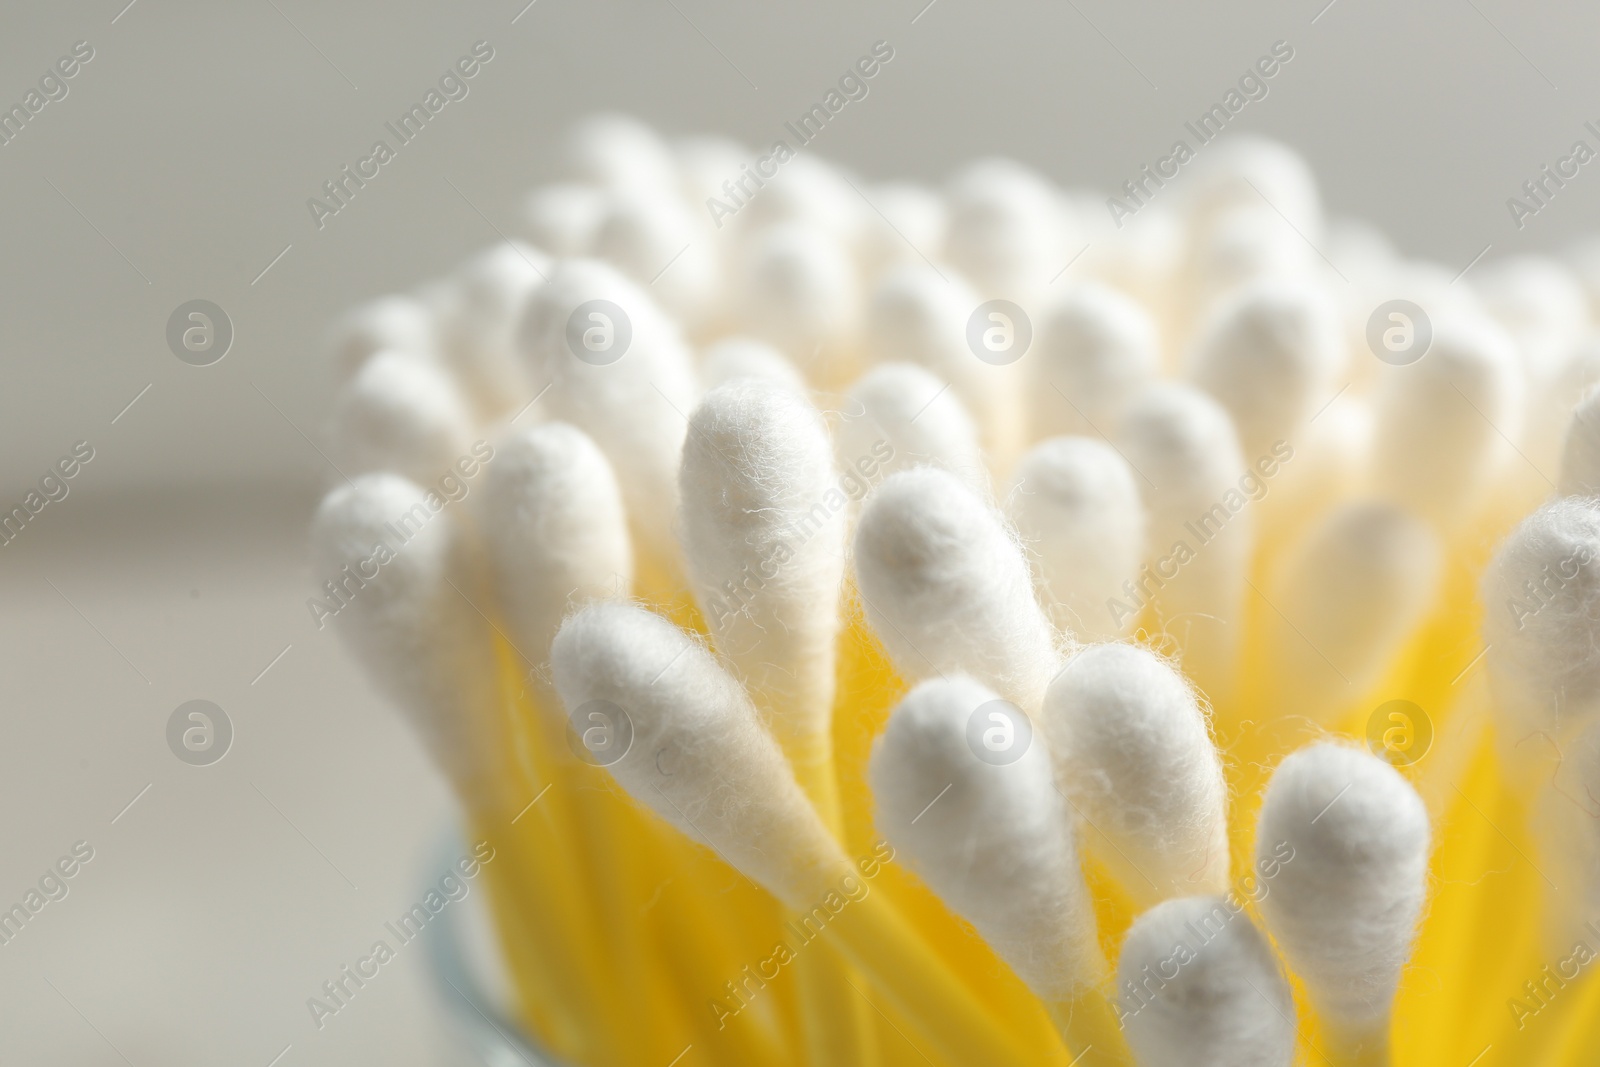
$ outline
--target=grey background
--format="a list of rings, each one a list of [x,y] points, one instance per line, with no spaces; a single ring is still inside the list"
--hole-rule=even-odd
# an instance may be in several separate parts
[[[597,108],[626,108],[673,134],[715,130],[765,145],[880,37],[897,56],[814,146],[869,176],[938,179],[974,154],[1011,153],[1068,185],[1112,187],[1158,155],[1279,38],[1296,56],[1235,124],[1282,138],[1311,159],[1331,210],[1371,218],[1407,250],[1461,269],[1482,250],[1558,249],[1600,220],[1600,163],[1586,169],[1519,234],[1504,201],[1600,118],[1594,5],[1473,0],[1189,4],[1074,0],[1064,3],[724,4],[698,0],[420,4],[102,0],[8,5],[0,19],[0,102],[11,104],[81,38],[97,55],[0,156],[0,337],[0,503],[7,509],[77,439],[91,440],[97,457],[12,545],[1,548],[0,901],[9,904],[77,839],[91,840],[98,856],[14,944],[0,947],[0,1060],[34,1063],[237,1064],[297,1064],[451,1062],[419,953],[403,958],[318,1034],[303,1001],[414,896],[449,817],[448,799],[418,750],[302,605],[311,583],[301,552],[306,515],[329,472],[312,446],[329,404],[319,345],[330,318],[352,302],[434,276],[510,227],[517,196],[548,171],[553,141],[573,117]],[[481,38],[497,55],[435,122],[319,233],[304,203]],[[237,735],[229,757],[209,768],[183,766],[164,748],[163,725],[177,703],[211,698],[232,715]],[[195,297],[217,301],[235,324],[233,351],[211,368],[181,364],[163,341],[168,313]]]

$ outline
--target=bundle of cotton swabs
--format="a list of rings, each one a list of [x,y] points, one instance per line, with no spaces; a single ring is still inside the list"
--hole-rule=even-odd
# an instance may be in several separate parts
[[[763,158],[718,137],[668,142],[634,120],[605,115],[579,124],[561,157],[565,177],[528,195],[519,233],[436,282],[356,308],[335,333],[339,387],[326,448],[340,475],[313,520],[319,609],[421,736],[497,859],[484,867],[519,1024],[553,1063],[580,1065],[1185,1065],[1594,1063],[1600,1050],[1600,734],[1600,395],[1591,301],[1600,301],[1600,256],[1490,260],[1462,273],[1402,256],[1370,225],[1325,220],[1311,172],[1289,149],[1256,139],[1221,141],[1114,227],[1102,201],[1000,158],[966,166],[941,188],[867,181],[808,154]]]

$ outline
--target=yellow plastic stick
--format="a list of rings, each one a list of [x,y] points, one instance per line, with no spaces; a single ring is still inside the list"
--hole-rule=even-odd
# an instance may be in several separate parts
[[[1090,989],[1068,1001],[1048,1005],[1050,1013],[1068,1048],[1074,1054],[1073,1067],[1133,1067],[1133,1060],[1109,1003],[1102,991]]]
[[[879,893],[872,893],[845,906],[821,930],[825,940],[837,946],[884,998],[895,1004],[916,1029],[916,1035],[927,1042],[931,1050],[957,1064],[1014,1067],[1032,1063],[1027,1054],[960,985]]]

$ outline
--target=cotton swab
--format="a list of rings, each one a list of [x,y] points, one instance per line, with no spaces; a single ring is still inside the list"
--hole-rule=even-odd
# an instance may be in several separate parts
[[[707,392],[728,382],[744,378],[756,378],[784,386],[802,394],[807,390],[805,379],[791,361],[770,344],[753,338],[735,336],[721,339],[704,352],[699,371],[700,384]]]
[[[541,665],[562,618],[572,606],[607,596],[626,596],[632,583],[633,562],[621,494],[609,463],[591,439],[570,424],[550,422],[512,433],[500,441],[483,491],[482,527],[488,555],[497,576],[497,595],[519,648]]]
[[[1007,299],[1024,304],[1045,287],[1066,261],[1067,227],[1057,193],[1042,176],[1015,161],[993,158],[971,163],[950,179],[945,192],[948,214],[947,256],[957,269],[967,276],[984,296]]]
[[[1266,622],[1263,669],[1269,676],[1266,700],[1274,714],[1301,715],[1322,725],[1332,725],[1331,717],[1368,693],[1435,597],[1443,558],[1437,538],[1427,524],[1388,503],[1366,501],[1344,505],[1320,523],[1285,563],[1269,597],[1274,610]]]
[[[319,506],[311,528],[312,563],[317,572],[336,576],[343,604],[333,622],[345,644],[392,703],[400,708],[469,809],[469,815],[498,839],[529,784],[509,771],[517,761],[505,758],[497,663],[489,624],[472,597],[478,594],[476,569],[453,512],[432,510],[420,487],[393,473],[372,473],[334,488]],[[590,1056],[611,1043],[594,1008],[602,1003],[599,977],[583,944],[588,925],[560,879],[525,878],[516,862],[501,875],[532,910],[526,929],[537,937],[537,947],[569,963],[561,982],[552,982],[543,966],[519,967],[521,978],[538,984],[553,1010],[552,1035],[561,1047]],[[558,832],[541,840],[553,857],[564,853]],[[525,960],[524,946],[512,946],[512,962]]]
[[[723,183],[739,172],[753,156],[746,146],[730,138],[714,135],[697,135],[676,139],[671,143],[670,149],[678,176],[678,187],[685,202],[694,210],[703,211],[707,199],[725,197]]]
[[[522,201],[519,212],[520,230],[533,245],[561,258],[590,255],[605,210],[605,194],[599,187],[583,183],[565,182],[543,186],[531,191]]]
[[[846,408],[836,429],[837,451],[843,469],[858,468],[866,460],[876,473],[882,475],[923,465],[949,470],[975,491],[987,492],[988,473],[972,419],[947,384],[919,366],[908,363],[885,363],[875,367],[849,388]]]
[[[1224,301],[1201,331],[1190,358],[1190,378],[1222,404],[1232,417],[1244,456],[1250,461],[1270,454],[1278,441],[1294,442],[1300,428],[1337,389],[1347,358],[1340,318],[1333,303],[1316,283],[1272,278],[1253,283]]]
[[[1278,213],[1265,203],[1239,204],[1222,211],[1192,249],[1188,270],[1191,311],[1200,312],[1209,304],[1236,289],[1264,279],[1301,279],[1315,276],[1315,253]]]
[[[831,734],[839,592],[844,570],[844,502],[833,466],[831,441],[821,417],[801,393],[748,378],[729,383],[706,395],[692,416],[681,469],[682,541],[698,602],[718,652],[744,684],[783,751],[798,782],[825,823],[838,833],[840,808]],[[873,1054],[861,1045],[871,1030],[865,1003],[839,986],[847,980],[831,957],[807,956],[796,962],[812,1055],[825,1063],[872,1062]]]
[[[951,474],[931,467],[891,475],[866,501],[855,537],[855,566],[866,615],[898,669],[908,679],[922,679],[962,670],[1027,710],[1036,709],[1057,663],[1052,629],[1034,599],[1029,569],[1005,524],[992,508]]]
[[[611,192],[591,247],[592,254],[618,266],[639,285],[648,287],[663,309],[692,331],[714,316],[722,283],[719,259],[714,244],[704,238],[702,221],[694,218],[674,188],[629,189]]]
[[[706,395],[692,416],[681,469],[682,541],[699,604],[719,653],[754,695],[805,789],[824,812],[837,805],[831,778],[830,718],[834,685],[834,648],[839,625],[837,602],[844,569],[844,509],[825,423],[803,395],[766,382],[748,379],[728,383]]]
[[[1126,934],[1118,964],[1117,983],[1121,992],[1117,1015],[1141,1067],[1289,1067],[1294,1061],[1296,1045],[1296,1011],[1292,993],[1271,946],[1237,902],[1221,896],[1190,896],[1164,901],[1138,917]]]
[[[314,572],[329,575],[347,598],[334,622],[347,644],[392,701],[401,708],[460,790],[478,798],[492,784],[482,772],[494,762],[487,747],[493,742],[481,713],[495,703],[495,671],[487,625],[458,588],[472,589],[469,558],[450,512],[435,513],[423,502],[424,489],[393,473],[368,473],[329,492],[312,522],[311,543]]]
[[[790,224],[816,232],[846,248],[854,247],[864,216],[870,210],[836,168],[812,153],[799,153],[783,163],[776,176],[756,185],[758,192],[744,201],[737,219],[739,231],[745,235],[755,235],[772,226]],[[751,186],[739,176],[735,176],[742,191]],[[744,174],[751,174],[747,158],[741,168]]]
[[[482,421],[489,422],[510,413],[510,405],[529,392],[524,370],[515,350],[515,334],[523,308],[531,293],[543,283],[554,266],[549,256],[523,242],[505,241],[469,260],[448,283],[448,306],[441,323],[443,361],[450,366]]]
[[[591,437],[611,461],[627,507],[639,575],[650,587],[678,571],[677,556],[654,517],[676,513],[677,471],[687,420],[697,394],[689,353],[681,335],[644,293],[609,265],[588,259],[563,261],[529,301],[519,333],[519,347],[527,365],[541,407],[548,417],[572,423]]]
[[[672,188],[677,177],[671,151],[655,130],[631,116],[618,113],[601,113],[586,118],[575,124],[564,145],[563,160],[568,175],[604,187],[661,189]]]
[[[602,699],[627,712],[635,736],[630,751],[608,767],[620,784],[639,802],[693,839],[713,848],[727,863],[766,888],[797,913],[813,915],[824,937],[846,954],[939,1053],[956,1063],[995,1063],[1018,1067],[1028,1060],[905,927],[879,894],[857,892],[864,884],[802,794],[776,743],[760,726],[755,709],[733,678],[685,633],[641,608],[597,603],[568,618],[553,643],[552,662],[556,687],[569,710]]]
[[[1409,954],[1426,895],[1431,831],[1425,806],[1416,791],[1389,763],[1360,749],[1328,742],[1303,748],[1285,758],[1275,770],[1264,795],[1256,836],[1257,863],[1275,863],[1276,874],[1259,906],[1267,928],[1304,984],[1324,1025],[1333,1064],[1388,1064],[1389,1026],[1394,995]]]
[[[1226,887],[1229,855],[1226,815],[1227,797],[1221,763],[1208,731],[1208,722],[1189,684],[1171,665],[1146,649],[1124,643],[1085,646],[1071,657],[1047,689],[1040,717],[1057,765],[1057,777],[1076,814],[1090,827],[1089,847],[1136,902],[1146,907],[1168,897],[1220,892]]]
[[[1030,402],[1030,430],[1035,439],[1065,434],[1100,436],[1113,433],[1128,402],[1156,377],[1161,359],[1156,322],[1138,303],[1114,289],[1094,281],[1074,285],[1046,307],[1037,326],[1037,350],[1032,360],[1033,387]]]
[[[1257,206],[1264,203],[1277,211],[1315,247],[1321,239],[1324,219],[1316,178],[1305,160],[1290,148],[1261,137],[1248,134],[1228,137],[1196,163],[1197,168],[1184,195],[1193,230],[1204,233],[1231,208],[1241,205]]]
[[[1021,421],[1007,368],[986,363],[976,357],[966,340],[967,321],[979,308],[980,298],[960,277],[920,263],[907,263],[890,270],[881,278],[867,305],[865,328],[867,343],[875,362],[900,362],[918,364],[951,388],[978,425],[980,438],[998,470],[1017,452],[1021,441]]]
[[[1485,607],[1483,635],[1502,757],[1524,782],[1541,768],[1547,745],[1560,749],[1594,716],[1600,684],[1600,642],[1596,641],[1600,612],[1600,509],[1591,498],[1566,497],[1555,499],[1528,516],[1499,547],[1484,576],[1480,595]]]
[[[1558,491],[1564,495],[1600,496],[1600,388],[1591,387],[1574,408],[1567,426],[1558,482]]]
[[[433,315],[422,302],[410,296],[396,294],[378,298],[358,306],[342,316],[330,330],[327,344],[336,385],[341,386],[353,378],[370,357],[382,351],[397,350],[428,356],[437,355],[439,345],[437,326]]]
[[[857,241],[858,253],[867,277],[875,277],[892,264],[920,261],[922,256],[937,257],[942,253],[948,221],[943,200],[932,190],[908,183],[890,182],[869,189],[866,193],[874,209],[865,216]]]
[[[1123,584],[1134,580],[1145,554],[1146,518],[1135,476],[1125,460],[1108,444],[1088,437],[1056,437],[1040,443],[1020,459],[1005,506],[1029,554],[1039,597],[1057,628],[1085,641],[1106,640],[1125,634],[1133,622],[1131,613],[1118,620],[1109,603],[1124,595]]]
[[[1372,480],[1378,493],[1449,531],[1469,517],[1481,503],[1506,452],[1506,440],[1516,440],[1520,424],[1523,384],[1515,350],[1505,332],[1490,322],[1439,315],[1432,320],[1433,338],[1426,356],[1408,365],[1381,367],[1376,403],[1372,466]]]
[[[336,397],[329,434],[331,461],[346,477],[383,468],[395,471],[426,485],[449,473],[456,462],[469,454],[472,420],[468,405],[452,377],[431,358],[393,349],[375,355],[367,361]]]
[[[812,379],[825,383],[838,380],[839,367],[829,365],[847,355],[840,350],[854,331],[859,313],[858,283],[853,262],[842,243],[825,232],[789,223],[775,225],[749,237],[735,274],[735,302],[743,331],[774,343]]]
[[[1246,469],[1231,419],[1218,403],[1197,389],[1172,382],[1152,386],[1131,405],[1118,436],[1121,451],[1138,475],[1148,514],[1148,555],[1150,560],[1138,580],[1123,587],[1127,597],[1116,604],[1119,620],[1137,614],[1153,601],[1162,625],[1181,651],[1182,666],[1216,707],[1227,704],[1234,697],[1236,662],[1242,636],[1245,569],[1252,542],[1252,520],[1241,484]]]
[[[972,721],[1003,701],[992,691],[964,675],[921,682],[895,708],[872,753],[870,773],[879,830],[950,908],[968,921],[1051,1009],[1071,1050],[1084,1065],[1128,1062],[1100,987],[1107,967],[1096,939],[1092,904],[1079,866],[1070,821],[1053,782],[1049,756],[1041,738],[1013,737],[1013,748],[994,762],[979,758],[972,746]]]

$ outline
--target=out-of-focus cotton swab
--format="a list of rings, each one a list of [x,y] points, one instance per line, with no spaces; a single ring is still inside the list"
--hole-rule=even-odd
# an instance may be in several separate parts
[[[1383,367],[1378,385],[1371,476],[1378,492],[1449,531],[1476,512],[1509,450],[1505,441],[1517,439],[1522,413],[1522,377],[1515,350],[1503,330],[1486,320],[1472,321],[1448,317],[1434,319],[1432,345],[1424,357],[1408,365]]]
[[[880,460],[882,475],[923,465],[937,467],[953,473],[975,491],[985,492],[990,481],[975,426],[965,407],[949,387],[923,368],[909,363],[886,363],[875,367],[849,388],[847,406],[836,432],[841,465],[847,469],[872,460]]]
[[[330,432],[330,459],[347,476],[382,469],[394,470],[419,483],[431,484],[450,471],[454,463],[469,452],[473,416],[453,377],[431,359],[395,349],[372,356],[341,391],[335,403]]]
[[[1145,512],[1134,473],[1112,446],[1089,437],[1057,437],[1042,442],[1020,459],[1006,506],[1033,563],[1039,598],[1059,629],[1087,642],[1125,635],[1134,622],[1131,612],[1118,620],[1108,605],[1125,594],[1123,583],[1134,580],[1145,554]]]
[[[676,572],[676,553],[653,516],[676,513],[678,465],[688,417],[697,394],[688,349],[680,333],[645,294],[613,268],[591,260],[567,260],[560,265],[530,299],[520,328],[519,343],[541,411],[579,427],[599,445],[614,469],[628,509],[637,563],[661,575]]]
[[[1038,326],[1037,354],[1033,357],[1032,395],[1028,399],[1032,434],[1036,439],[1065,434],[1096,436],[1113,434],[1126,405],[1155,377],[1159,369],[1160,351],[1156,324],[1147,311],[1129,297],[1103,284],[1088,282],[1071,287],[1045,309]]]
[[[1118,623],[1155,603],[1158,623],[1180,650],[1182,667],[1216,706],[1231,700],[1242,633],[1246,564],[1252,543],[1252,518],[1242,480],[1247,471],[1232,422],[1220,405],[1199,390],[1172,382],[1153,386],[1132,404],[1119,433],[1120,449],[1140,478],[1148,515],[1147,564],[1137,579],[1124,585],[1125,597],[1117,602]]]
[[[1329,726],[1329,717],[1367,694],[1434,598],[1442,561],[1437,537],[1426,523],[1389,504],[1365,501],[1344,506],[1326,518],[1289,557],[1271,591],[1263,666],[1269,707],[1276,714],[1304,717]]]
[[[1244,455],[1250,461],[1270,453],[1278,441],[1293,442],[1299,429],[1336,390],[1346,357],[1340,321],[1332,301],[1314,284],[1270,279],[1250,285],[1223,304],[1203,328],[1191,358],[1191,378],[1221,403],[1233,419]]]
[[[342,590],[347,600],[332,623],[346,644],[412,724],[458,789],[484,803],[494,803],[483,791],[493,787],[492,726],[483,720],[484,709],[492,707],[496,673],[488,625],[468,597],[477,587],[454,513],[435,513],[424,502],[425,490],[399,475],[373,472],[332,490],[319,507],[311,531],[312,566]]]
[[[608,461],[588,436],[570,425],[551,421],[510,435],[499,443],[484,490],[482,526],[490,560],[498,577],[497,592],[521,651],[542,663],[561,620],[571,606],[596,598],[627,595],[632,581],[632,554],[621,495]]]
[[[342,385],[355,375],[370,357],[380,352],[394,350],[426,355],[436,355],[439,348],[438,326],[426,305],[412,296],[389,295],[360,305],[343,315],[330,331],[328,345],[336,385]]]

